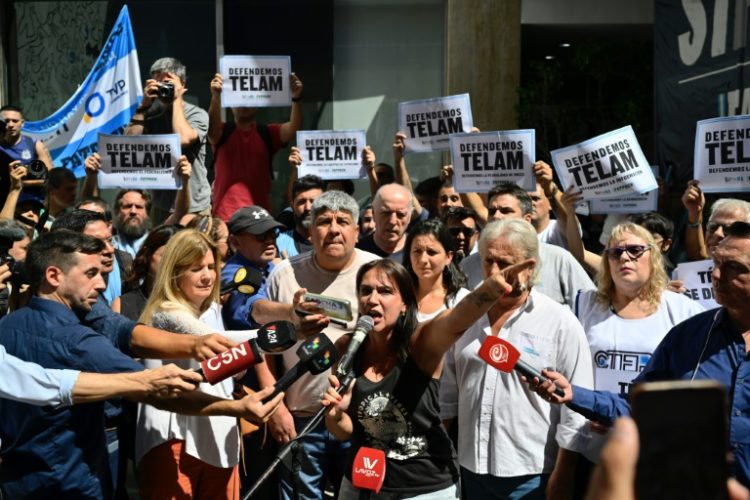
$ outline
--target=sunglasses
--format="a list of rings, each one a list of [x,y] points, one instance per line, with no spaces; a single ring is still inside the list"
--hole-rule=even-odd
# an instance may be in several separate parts
[[[611,247],[604,250],[604,252],[609,259],[614,260],[619,260],[624,252],[632,259],[636,260],[651,248],[647,245],[627,245],[623,246]]]
[[[449,228],[449,232],[454,238],[461,234],[467,239],[474,235],[478,231],[474,228],[462,227],[453,227]]]
[[[726,236],[745,238],[750,237],[750,223],[742,221],[737,221],[727,225],[721,225]]]

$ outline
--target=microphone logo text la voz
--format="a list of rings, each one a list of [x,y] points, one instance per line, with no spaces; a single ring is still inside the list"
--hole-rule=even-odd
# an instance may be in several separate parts
[[[355,467],[355,473],[364,475],[368,477],[376,477],[380,475],[380,472],[375,469],[379,460],[380,459],[372,459],[364,455],[361,467]]]

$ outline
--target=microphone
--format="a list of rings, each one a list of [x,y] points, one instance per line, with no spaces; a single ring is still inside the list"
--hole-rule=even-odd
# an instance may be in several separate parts
[[[264,361],[262,353],[274,354],[281,353],[296,344],[296,332],[292,323],[285,321],[274,321],[264,325],[258,330],[257,338],[246,341],[218,355],[201,362],[201,366],[196,372],[203,376],[205,380],[213,385],[248,368]]]
[[[541,380],[546,380],[540,371],[520,359],[520,353],[512,344],[505,340],[494,336],[488,336],[483,343],[478,354],[484,361],[502,372],[509,373],[514,369],[531,381],[535,377]],[[557,387],[554,392],[560,397],[564,397],[564,391]]]
[[[196,372],[204,377],[205,380],[213,385],[248,368],[264,361],[264,359],[255,339],[250,339],[218,355],[201,362],[201,366]]]
[[[304,374],[310,372],[313,376],[322,373],[329,369],[338,359],[338,352],[335,346],[325,334],[319,333],[307,339],[307,340],[300,345],[296,352],[299,357],[300,361],[288,370],[274,385],[275,389],[272,395],[271,395],[263,401],[266,402],[272,399],[281,392],[285,391]]]
[[[296,330],[292,322],[285,321],[274,321],[265,324],[258,329],[256,340],[259,348],[265,353],[270,354],[278,354],[292,347],[297,343]]]
[[[229,281],[222,281],[220,289],[220,295],[224,295],[236,290],[245,295],[254,295],[262,285],[263,275],[259,269],[252,267],[240,267]]]
[[[356,488],[362,490],[367,490],[377,494],[380,490],[384,482],[386,467],[386,461],[384,451],[377,449],[365,447],[360,447],[355,457],[352,468],[352,485]]]
[[[372,330],[374,326],[374,322],[371,316],[366,315],[360,317],[357,322],[353,334],[352,338],[345,353],[342,357],[337,369],[336,373],[338,377],[345,376],[351,371],[355,355],[365,338]]]

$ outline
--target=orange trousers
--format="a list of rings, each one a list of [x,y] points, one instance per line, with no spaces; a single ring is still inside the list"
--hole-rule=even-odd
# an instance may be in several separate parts
[[[138,465],[139,492],[141,500],[153,500],[176,499],[180,500],[199,499],[217,499],[238,500],[240,489],[238,466],[230,468],[221,468],[215,467],[185,453],[183,440],[171,440],[155,447],[146,453]]]

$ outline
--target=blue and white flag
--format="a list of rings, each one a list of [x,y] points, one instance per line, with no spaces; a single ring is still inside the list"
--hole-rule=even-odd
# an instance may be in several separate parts
[[[54,164],[72,169],[79,178],[84,175],[84,159],[97,149],[97,137],[99,133],[117,134],[122,132],[137,108],[143,93],[136,47],[127,7],[124,6],[93,68],[75,94],[56,112],[43,120],[25,123],[23,133],[44,142],[52,157]]]

